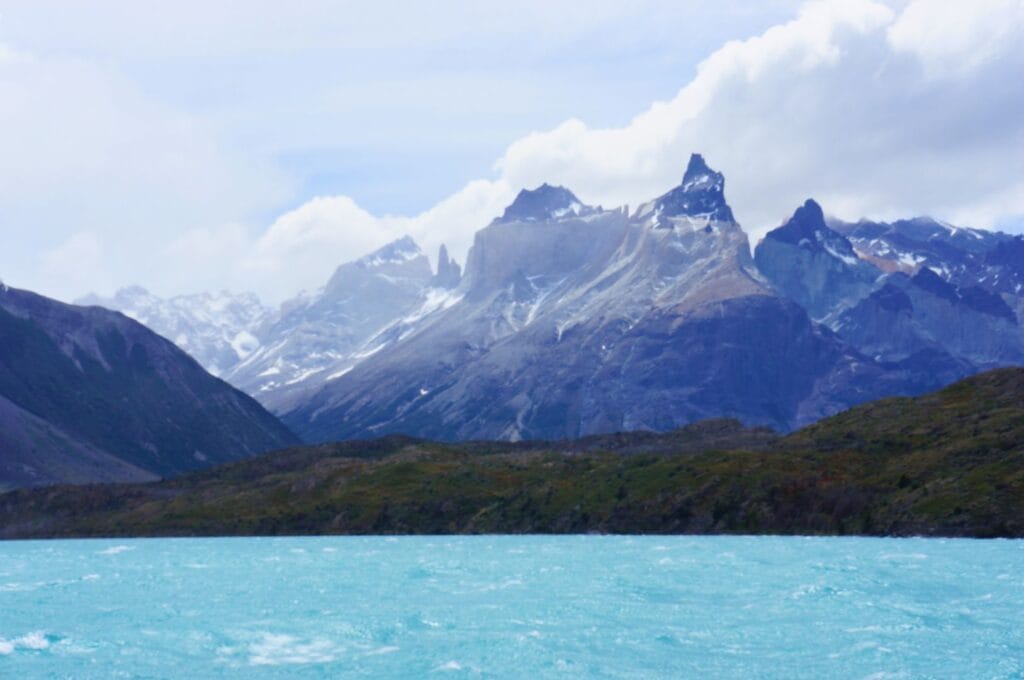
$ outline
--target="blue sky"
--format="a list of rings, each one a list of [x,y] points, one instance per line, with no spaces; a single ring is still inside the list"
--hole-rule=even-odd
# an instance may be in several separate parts
[[[0,172],[0,279],[67,299],[136,282],[165,294],[213,288],[253,289],[272,301],[323,282],[334,266],[408,231],[430,250],[446,240],[461,259],[476,230],[522,185],[564,182],[588,201],[610,205],[649,198],[677,181],[689,151],[703,151],[712,165],[725,171],[738,217],[754,238],[810,194],[839,216],[891,217],[920,212],[979,226],[1019,226],[1024,200],[1016,197],[1024,171],[1011,152],[1024,152],[1020,74],[1021,2],[1013,0],[948,10],[948,3],[794,2],[529,2],[523,3],[273,2],[0,2],[0,141],[7,160]],[[872,178],[871,154],[893,155]]]

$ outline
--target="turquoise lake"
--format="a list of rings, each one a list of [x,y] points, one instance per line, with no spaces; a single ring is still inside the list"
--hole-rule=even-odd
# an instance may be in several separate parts
[[[33,541],[0,543],[0,677],[328,677],[877,678],[1024,678],[1024,541],[908,539],[743,537],[509,537],[345,537]]]

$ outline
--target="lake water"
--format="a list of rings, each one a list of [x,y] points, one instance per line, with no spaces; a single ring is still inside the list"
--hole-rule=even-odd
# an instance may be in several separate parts
[[[259,538],[0,542],[0,677],[542,677],[1017,678],[1024,676],[1024,541],[743,537],[575,537]]]

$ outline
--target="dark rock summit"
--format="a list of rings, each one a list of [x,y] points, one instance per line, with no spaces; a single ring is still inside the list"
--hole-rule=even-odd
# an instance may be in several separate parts
[[[701,218],[710,221],[733,223],[734,219],[731,209],[725,201],[724,192],[724,177],[722,173],[711,170],[707,165],[701,155],[696,153],[691,155],[681,184],[641,209],[643,213],[653,213],[659,226],[670,226],[670,218],[688,217]]]
[[[496,222],[533,222],[559,219],[565,217],[575,217],[595,213],[598,209],[585,205],[569,190],[560,186],[553,186],[546,183],[533,190],[522,189],[513,202],[505,210],[503,214]]]

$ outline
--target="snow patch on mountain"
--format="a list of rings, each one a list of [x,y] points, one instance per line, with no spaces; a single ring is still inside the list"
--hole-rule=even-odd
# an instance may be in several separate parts
[[[226,379],[257,397],[268,408],[279,411],[299,399],[304,392],[343,375],[357,364],[396,342],[421,319],[458,302],[461,297],[456,291],[461,279],[461,270],[442,246],[436,273],[417,243],[408,235],[370,254],[340,266],[321,290],[286,301],[277,312],[267,315],[255,334],[262,344],[228,373]]]
[[[138,286],[121,288],[109,299],[91,294],[79,300],[77,304],[99,306],[121,312],[169,339],[192,356],[212,374],[222,376],[259,348],[260,342],[254,331],[269,312],[256,295],[251,293],[236,294],[226,291],[218,293],[201,293],[162,298]]]

